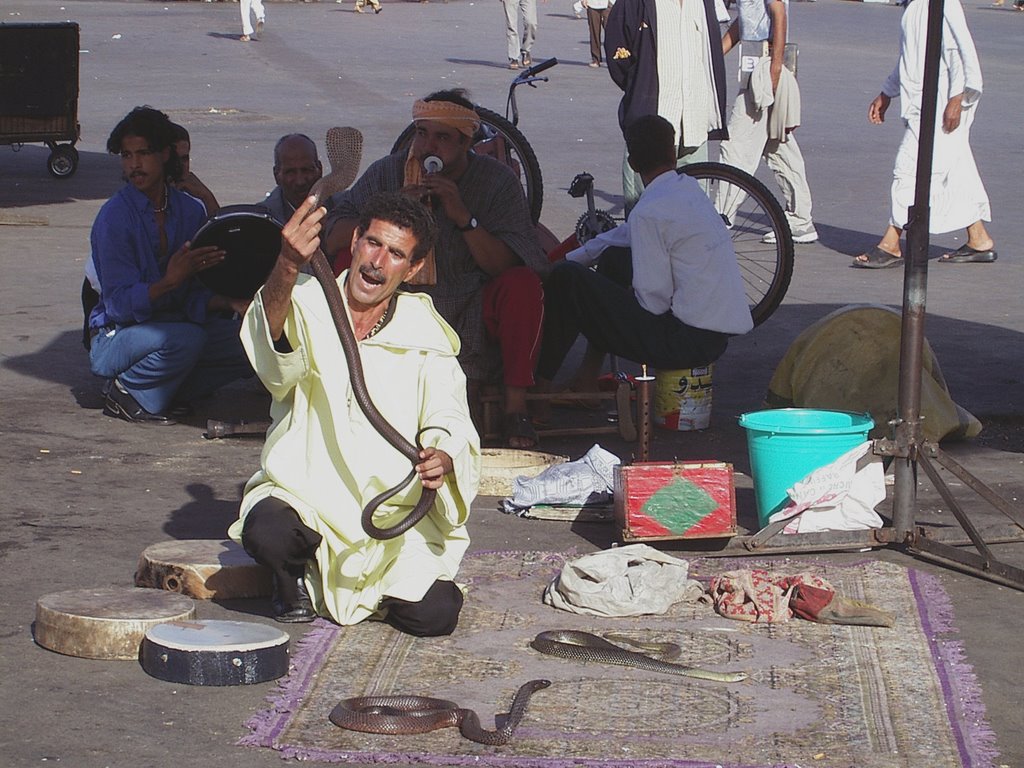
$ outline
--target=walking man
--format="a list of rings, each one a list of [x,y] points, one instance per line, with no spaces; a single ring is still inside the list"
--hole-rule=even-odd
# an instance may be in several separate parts
[[[983,222],[991,220],[990,204],[970,147],[970,131],[983,87],[980,62],[959,0],[945,0],[939,76],[930,195],[930,232],[936,234],[967,228],[967,242],[957,250],[940,257],[939,263],[990,263],[997,259],[994,242]],[[901,20],[900,55],[896,66],[883,85],[882,92],[870,103],[868,116],[871,123],[882,124],[892,97],[900,96],[904,135],[896,155],[891,192],[891,220],[879,244],[854,259],[853,265],[862,268],[886,268],[902,264],[900,238],[908,220],[908,209],[914,202],[928,18],[928,0],[911,0]]]
[[[729,139],[721,144],[719,161],[753,174],[762,156],[774,173],[784,197],[786,214],[795,243],[811,243],[819,239],[811,215],[811,196],[807,181],[804,161],[793,132],[800,123],[800,96],[796,78],[784,64],[788,27],[788,0],[739,0],[737,17],[722,38],[723,53],[727,53],[740,43],[741,83],[728,124]],[[745,193],[729,184],[716,203],[718,210],[732,222]],[[763,237],[765,243],[775,243],[775,234],[773,230]]]
[[[535,41],[538,26],[537,7],[537,0],[502,0],[505,15],[508,59],[508,68],[514,70],[520,67],[528,67],[532,65],[532,48]],[[519,16],[522,22],[522,31],[519,33]]]
[[[254,39],[258,40],[262,34],[265,24],[265,13],[263,5],[263,0],[240,0],[240,12],[242,21],[243,33],[239,39],[243,42],[248,42]],[[255,14],[256,22],[255,30],[251,22],[251,17]]]
[[[708,160],[706,140],[726,138],[725,121],[726,93],[724,59],[718,31],[719,25],[714,0],[618,0],[610,11],[605,32],[605,53],[610,76],[623,93],[618,112],[619,124],[624,133],[630,124],[639,117],[654,114],[664,117],[676,130],[677,166]],[[628,152],[623,158],[623,190],[627,212],[632,209],[644,187],[641,178],[628,164]]]

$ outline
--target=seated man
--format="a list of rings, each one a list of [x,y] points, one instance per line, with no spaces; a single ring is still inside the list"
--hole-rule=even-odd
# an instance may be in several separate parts
[[[191,143],[189,131],[181,124],[173,124],[174,134],[174,148],[181,166],[181,178],[173,184],[178,189],[192,196],[202,203],[208,216],[212,216],[218,212],[220,206],[214,194],[191,170]]]
[[[465,378],[457,362],[459,339],[424,294],[399,292],[397,287],[420,270],[435,238],[435,223],[424,205],[394,193],[367,201],[351,245],[353,264],[339,279],[359,347],[367,392],[385,419],[410,440],[421,430],[424,445],[416,468],[421,486],[438,490],[434,506],[423,519],[403,534],[387,540],[370,539],[361,527],[361,510],[369,500],[407,475],[410,462],[379,434],[353,398],[353,383],[323,290],[314,278],[299,274],[318,248],[323,208],[310,213],[313,197],[302,204],[284,229],[281,254],[267,282],[257,294],[243,325],[242,340],[257,372],[272,395],[271,422],[260,470],[247,482],[239,519],[228,533],[274,574],[273,614],[281,622],[311,621],[318,612],[345,626],[375,616],[408,633],[423,636],[450,634],[456,625],[464,596],[453,580],[469,542],[465,524],[478,485],[481,455],[466,401]],[[420,498],[414,487],[387,504],[390,515],[403,519]]]
[[[664,369],[688,368],[710,364],[724,353],[730,336],[748,332],[753,326],[742,280],[728,230],[696,180],[676,172],[674,131],[670,123],[658,115],[641,116],[626,128],[628,162],[642,177],[645,188],[627,223],[588,242],[554,267],[545,287],[545,326],[537,373],[539,388],[547,390],[580,332],[586,337],[591,347],[575,382],[579,390],[596,390],[600,364],[606,352]],[[587,266],[601,258],[597,273]]]
[[[322,167],[315,142],[304,134],[292,133],[281,137],[275,144],[273,174],[277,187],[260,203],[268,208],[274,217],[283,224],[289,221],[297,208],[305,201],[314,183],[323,177]],[[329,201],[324,201],[325,205],[330,206]]]
[[[191,399],[207,396],[225,383],[253,374],[238,338],[239,322],[221,314],[244,313],[247,302],[212,294],[195,279],[195,274],[220,262],[225,254],[212,247],[192,249],[189,241],[207,217],[201,203],[172,185],[180,176],[172,124],[164,113],[149,107],[137,107],[115,127],[106,144],[109,152],[120,155],[126,184],[100,209],[91,232],[91,257],[100,287],[100,296],[87,321],[91,337],[90,360],[92,372],[109,380],[104,408],[105,414],[133,422],[174,424],[169,410],[176,401],[183,409]]]
[[[492,158],[476,155],[471,148],[480,120],[463,90],[439,91],[414,104],[415,137],[408,153],[397,153],[373,163],[351,189],[337,195],[336,205],[325,226],[327,255],[334,257],[350,242],[355,218],[369,197],[379,191],[400,191],[416,199],[430,200],[440,230],[434,253],[436,283],[415,287],[431,295],[442,317],[457,330],[463,345],[459,360],[469,380],[470,405],[477,415],[479,386],[495,378],[500,364],[504,381],[504,427],[509,447],[530,448],[538,442],[527,412],[526,390],[532,386],[543,313],[542,276],[549,267],[532,224],[522,187],[510,169]],[[433,155],[444,165],[438,172],[427,172],[422,162]]]

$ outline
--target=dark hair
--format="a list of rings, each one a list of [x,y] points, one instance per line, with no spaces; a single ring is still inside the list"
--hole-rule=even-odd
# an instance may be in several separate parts
[[[282,136],[276,143],[274,149],[274,166],[275,172],[280,166],[280,151],[282,146],[285,142],[295,138],[302,139],[309,143],[312,149],[313,157],[314,161],[319,162],[316,143],[309,137],[305,134],[299,133],[293,133]]]
[[[181,176],[181,164],[172,146],[176,140],[174,126],[166,114],[149,106],[139,106],[134,109],[115,126],[107,141],[107,150],[112,154],[121,154],[123,139],[127,136],[135,136],[145,139],[151,151],[159,152],[171,147],[168,160],[164,165],[164,173],[169,181],[179,181]]]
[[[674,166],[676,157],[675,140],[675,132],[671,124],[661,116],[653,114],[639,117],[627,126],[624,132],[629,160],[636,171],[642,174],[665,165]]]
[[[172,123],[173,138],[173,142],[176,143],[180,141],[185,141],[191,145],[190,135],[188,130],[183,125],[175,123]]]
[[[434,101],[444,101],[457,104],[464,107],[475,111],[477,106],[472,102],[469,92],[465,89],[459,87],[454,89],[442,90],[434,92],[423,98],[423,101],[429,102]]]
[[[435,244],[437,229],[433,215],[425,205],[417,200],[397,193],[380,193],[372,197],[362,208],[357,229],[360,236],[367,231],[372,221],[376,220],[389,223],[409,231],[417,241],[410,258],[412,263],[422,260]]]

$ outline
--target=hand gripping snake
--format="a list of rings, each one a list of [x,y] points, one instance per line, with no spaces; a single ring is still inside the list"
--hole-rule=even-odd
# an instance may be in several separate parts
[[[330,715],[331,722],[342,728],[364,732],[393,735],[419,734],[446,727],[458,727],[465,738],[486,745],[503,745],[509,741],[524,715],[532,694],[551,685],[547,679],[530,680],[520,687],[514,696],[507,719],[502,727],[494,731],[487,731],[482,728],[478,715],[474,711],[461,708],[452,701],[428,697],[405,695],[372,695],[345,699],[335,706]]]
[[[413,468],[400,483],[376,496],[365,507],[361,516],[361,524],[365,533],[375,539],[389,539],[397,537],[417,524],[429,511],[435,503],[436,490],[423,487],[419,501],[409,515],[396,525],[381,529],[373,523],[373,514],[382,503],[396,494],[416,477],[415,465],[419,463],[422,446],[419,441],[420,435],[428,429],[440,429],[447,432],[443,427],[423,427],[415,435],[415,444],[411,443],[388,422],[373,403],[366,385],[357,341],[347,315],[337,280],[322,250],[317,248],[310,262],[315,277],[323,290],[347,363],[353,393],[357,403],[370,423],[384,439],[412,462]],[[310,211],[316,210],[320,201],[319,184],[310,193],[317,198]]]
[[[656,659],[645,654],[627,650],[591,633],[573,630],[553,630],[539,633],[530,644],[535,650],[547,654],[578,661],[592,661],[623,666],[631,666],[650,671],[660,672],[719,682],[734,683],[747,679],[748,675],[741,672],[716,672]]]

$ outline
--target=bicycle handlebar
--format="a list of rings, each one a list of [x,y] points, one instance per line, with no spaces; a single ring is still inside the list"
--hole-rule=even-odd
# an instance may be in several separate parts
[[[558,61],[556,57],[552,57],[528,68],[521,73],[516,79],[520,81],[524,81],[537,75],[558,64]]]
[[[538,74],[558,64],[557,58],[552,57],[528,68],[519,74],[513,81],[510,87],[506,104],[506,119],[510,119],[514,126],[518,124],[518,110],[515,93],[517,87],[524,84],[528,84],[535,88],[535,81],[547,81],[547,77],[537,77]]]

